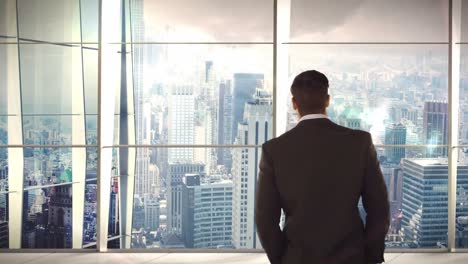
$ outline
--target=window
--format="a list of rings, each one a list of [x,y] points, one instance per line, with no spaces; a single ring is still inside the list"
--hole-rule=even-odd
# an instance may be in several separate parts
[[[105,2],[100,15],[97,0],[0,0],[0,248],[103,248],[96,236],[107,237],[107,248],[215,247],[221,243],[239,249],[260,247],[255,235],[253,212],[254,192],[262,143],[292,128],[297,118],[290,105],[289,83],[300,71],[315,68],[329,76],[332,103],[328,113],[333,121],[342,125],[371,132],[388,188],[393,220],[387,238],[387,248],[468,247],[467,170],[465,158],[468,139],[467,120],[466,14],[468,5],[463,1],[435,0],[394,1],[278,0],[278,10],[273,0],[203,1],[175,0],[171,1],[125,0],[121,6]],[[97,218],[98,202],[109,221],[104,228]],[[459,16],[461,28],[450,27],[449,20]],[[458,160],[457,172],[448,171],[451,160]],[[456,190],[448,186],[448,178],[457,178]],[[456,203],[456,215],[449,213],[449,201]],[[101,40],[98,35],[99,15],[103,18]],[[459,87],[450,81],[452,77],[459,77]],[[447,234],[450,225],[456,227],[455,234]],[[454,12],[449,16],[450,1],[454,3]],[[450,114],[450,110],[460,108],[459,113]],[[98,88],[102,99],[98,105]],[[221,230],[233,230],[221,235]]]

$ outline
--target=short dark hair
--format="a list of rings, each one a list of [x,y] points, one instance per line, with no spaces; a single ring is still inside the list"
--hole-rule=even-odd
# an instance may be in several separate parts
[[[309,70],[303,72],[296,76],[291,86],[291,92],[295,100],[299,110],[301,114],[317,113],[323,111],[326,107],[326,103],[328,95],[328,91],[329,83],[327,77],[322,73],[315,70]]]

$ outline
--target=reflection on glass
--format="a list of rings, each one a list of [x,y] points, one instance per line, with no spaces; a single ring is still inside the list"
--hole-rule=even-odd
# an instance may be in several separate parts
[[[7,121],[7,117],[5,116],[0,116],[0,145],[4,145],[8,144],[8,129],[7,125],[8,125]],[[2,150],[2,148],[0,148],[0,153]]]
[[[464,1],[462,1],[461,8],[461,41],[464,42],[468,42],[468,4]]]
[[[73,104],[79,103],[72,97],[74,89],[83,89],[81,84],[82,78],[82,66],[81,48],[57,45],[37,44],[21,44],[20,49],[21,81],[23,114],[72,114]]]
[[[83,42],[98,42],[98,29],[99,5],[99,1],[93,0],[80,0],[81,21],[82,39]]]
[[[70,184],[65,186],[58,186],[24,191],[22,234],[22,248],[72,248],[72,188]]]
[[[8,59],[8,45],[4,45],[0,44],[0,63],[0,76],[0,119],[2,114],[3,115],[8,114],[8,95],[7,90],[8,92],[7,71],[7,67],[9,63]],[[0,38],[0,43],[2,40],[2,38]]]
[[[349,0],[345,1],[335,0],[291,0],[291,41],[314,42],[431,42],[448,42],[448,13],[449,8],[448,1],[442,0],[414,0],[410,1],[402,0]]]
[[[16,0],[1,0],[0,3],[0,42],[16,42]]]
[[[72,182],[72,150],[69,148],[24,148],[24,187],[40,186],[45,185],[68,183]]]
[[[97,102],[97,98],[98,88],[97,90],[98,82],[98,52],[97,48],[95,49],[82,49],[83,55],[83,74],[84,78],[83,79],[84,83],[85,109],[86,114],[97,114],[98,110]]]
[[[65,145],[72,144],[72,116],[66,115],[62,116],[58,115],[57,116],[51,115],[53,116],[23,116],[24,138],[24,143],[27,144],[56,145]]]
[[[31,0],[19,0],[17,2],[19,35],[21,38],[52,42],[80,42],[80,9],[79,0],[43,0],[39,1]]]
[[[447,45],[410,45],[398,46],[376,45],[290,45],[291,66],[290,75],[291,80],[299,73],[305,70],[314,69],[321,71],[328,77],[330,84],[329,92],[331,96],[331,101],[328,113],[331,119],[341,125],[371,132],[375,144],[391,144],[392,139],[385,139],[385,130],[406,130],[405,143],[411,145],[416,144],[447,145],[448,122],[447,103],[448,98]],[[288,97],[288,127],[292,127],[298,118],[293,111]],[[444,156],[448,153],[434,151],[430,157]]]

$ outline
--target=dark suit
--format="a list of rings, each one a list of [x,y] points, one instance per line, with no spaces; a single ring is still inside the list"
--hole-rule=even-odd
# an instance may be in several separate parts
[[[272,264],[284,264],[347,263],[354,264],[383,262],[384,242],[389,224],[389,207],[386,187],[370,134],[366,132],[342,127],[325,118],[300,121],[296,127],[279,137],[271,140],[263,145],[257,191],[255,215],[259,238]],[[360,196],[367,214],[365,227],[359,215],[358,204]],[[287,218],[283,232],[278,225],[282,208]]]

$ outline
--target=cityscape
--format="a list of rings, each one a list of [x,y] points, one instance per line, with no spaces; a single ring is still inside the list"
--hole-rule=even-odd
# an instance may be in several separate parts
[[[131,143],[128,126],[134,126],[134,143],[156,146],[136,149],[135,160],[124,159],[129,155],[123,147],[113,149],[108,235],[110,248],[122,248],[121,236],[131,237],[131,248],[208,248],[261,249],[254,222],[255,189],[261,152],[259,145],[274,137],[272,45],[201,45],[133,44],[131,50],[132,74],[134,113],[116,107],[115,144]],[[448,149],[439,145],[448,145],[448,61],[445,47],[404,47],[400,49],[373,46],[356,48],[330,47],[311,48],[305,45],[289,49],[289,79],[306,69],[317,69],[329,76],[331,104],[328,112],[330,119],[343,126],[371,132],[387,187],[391,210],[391,225],[386,241],[387,248],[447,248],[448,216]],[[72,217],[73,157],[72,148],[26,148],[24,150],[22,248],[71,248],[73,229]],[[23,116],[23,144],[63,145],[72,143],[72,122],[69,117],[52,116]],[[97,148],[89,146],[86,150],[86,180],[84,197],[83,248],[95,247],[97,224]],[[457,247],[468,247],[468,163],[465,159],[465,150],[460,147],[458,163],[456,237]],[[8,177],[8,150],[0,147],[0,248],[8,248]],[[468,144],[468,56],[464,54],[461,65],[459,144]],[[134,185],[131,234],[121,234],[122,200],[121,191],[130,173],[129,162],[134,164]],[[155,36],[144,25],[143,0],[132,4],[132,38],[134,42],[143,42]],[[97,114],[86,113],[86,144],[95,144],[97,140]],[[288,98],[276,98],[279,104],[288,104],[288,113],[277,113],[286,116],[286,129],[292,129],[298,120]],[[0,144],[8,144],[7,118],[0,117]],[[116,98],[120,107],[131,100],[122,91]],[[177,29],[167,26],[158,36],[177,34]],[[189,147],[193,145],[208,145],[214,147]],[[134,115],[135,123],[128,121],[130,115]],[[364,221],[365,210],[359,206]],[[392,145],[409,145],[413,147],[396,147]]]

